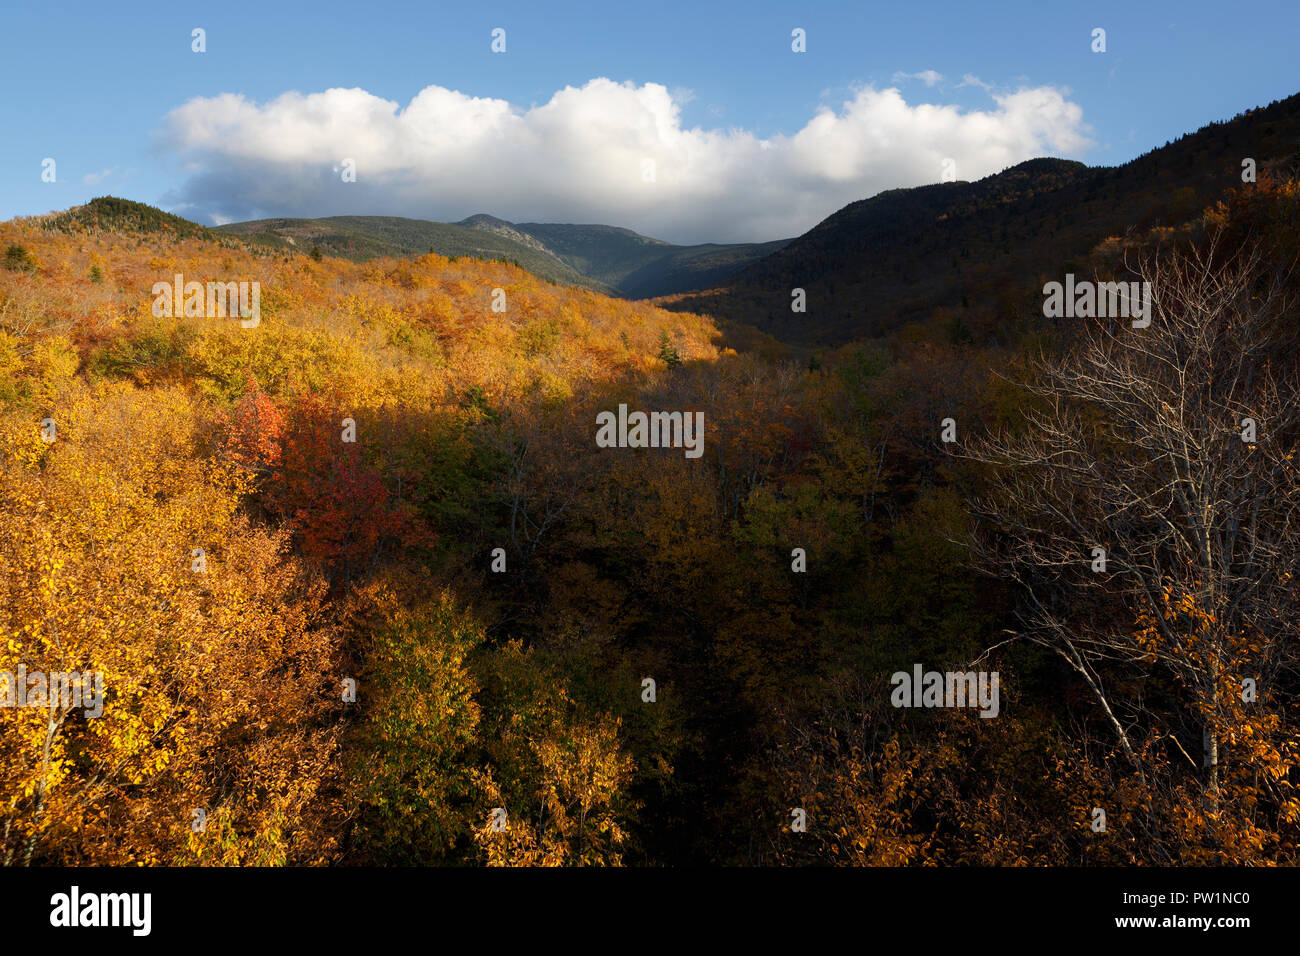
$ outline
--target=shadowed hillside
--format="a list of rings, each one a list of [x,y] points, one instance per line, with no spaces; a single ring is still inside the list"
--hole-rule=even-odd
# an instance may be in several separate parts
[[[1033,159],[977,182],[959,182],[892,190],[847,206],[777,252],[753,264],[720,289],[676,298],[668,306],[750,322],[781,339],[809,344],[832,344],[887,333],[942,308],[962,310],[966,327],[991,334],[1013,318],[1042,275],[1059,277],[1106,238],[1184,222],[1241,179],[1243,157],[1253,157],[1261,170],[1296,168],[1300,142],[1300,94],[1222,123],[1214,123],[1118,168],[1092,168],[1065,160]],[[791,312],[792,289],[806,290],[807,313]]]

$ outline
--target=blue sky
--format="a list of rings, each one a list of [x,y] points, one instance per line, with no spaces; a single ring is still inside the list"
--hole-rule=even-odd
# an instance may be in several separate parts
[[[6,3],[0,13],[0,58],[6,77],[0,156],[0,219],[64,208],[106,193],[148,202],[206,223],[269,215],[388,214],[452,220],[480,211],[515,220],[605,221],[676,241],[768,239],[800,233],[847,202],[888,188],[938,181],[940,159],[953,158],[958,179],[976,179],[1033,155],[1058,155],[1104,165],[1119,164],[1190,130],[1299,91],[1300,4],[1267,0],[1246,7],[1204,2],[848,3],[359,3],[319,0],[311,3]],[[807,31],[807,53],[791,51],[791,29]],[[506,29],[506,53],[491,52],[491,30]],[[1091,52],[1091,30],[1106,29],[1106,53]],[[194,27],[206,30],[206,53],[190,50]],[[57,180],[42,183],[42,159],[55,158]],[[351,157],[358,181],[344,184],[338,170]]]

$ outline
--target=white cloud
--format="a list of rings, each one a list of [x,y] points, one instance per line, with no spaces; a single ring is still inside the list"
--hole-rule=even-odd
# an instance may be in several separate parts
[[[977,86],[988,92],[992,91],[992,84],[986,83],[977,76],[968,73],[963,75],[962,81],[956,85],[960,88],[968,86]]]
[[[928,69],[917,73],[896,72],[892,77],[893,83],[899,83],[905,80],[912,79],[920,80],[928,87],[933,87],[943,81],[943,75],[933,70]]]
[[[861,88],[837,109],[822,106],[795,134],[761,138],[743,129],[684,128],[680,102],[661,84],[634,85],[597,77],[580,88],[565,87],[540,106],[523,108],[430,85],[404,107],[359,89],[333,89],[306,95],[291,91],[261,105],[231,93],[192,100],[169,113],[161,141],[192,175],[167,201],[181,213],[210,220],[348,214],[396,215],[451,221],[482,211],[514,221],[604,222],[677,242],[764,240],[797,235],[846,204],[886,189],[939,182],[942,159],[954,157],[960,178],[972,180],[1040,155],[1077,155],[1091,146],[1080,107],[1050,85],[992,94],[985,110],[905,101],[898,89]],[[344,183],[336,170],[344,159],[355,159],[356,183]],[[642,177],[646,159],[654,160],[655,182]]]
[[[82,177],[82,183],[86,185],[97,185],[116,171],[116,167],[105,169],[97,173],[88,173]]]

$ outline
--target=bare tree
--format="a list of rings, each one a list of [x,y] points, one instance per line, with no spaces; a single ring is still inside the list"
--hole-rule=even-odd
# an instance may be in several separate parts
[[[1061,357],[1035,359],[1025,387],[1034,400],[1021,429],[976,439],[959,454],[986,466],[990,487],[973,505],[982,526],[974,541],[981,568],[1016,584],[1022,595],[1020,635],[1051,649],[1087,684],[1130,761],[1143,773],[1136,740],[1161,734],[1163,722],[1133,689],[1148,674],[1162,674],[1178,697],[1162,714],[1202,745],[1202,783],[1208,804],[1217,807],[1229,712],[1241,703],[1243,682],[1254,679],[1263,694],[1291,664],[1298,619],[1297,564],[1300,560],[1300,458],[1296,458],[1300,405],[1294,307],[1284,280],[1257,247],[1226,253],[1211,239],[1205,246],[1147,257],[1136,270],[1152,286],[1151,326],[1136,329],[1126,320],[1098,320],[1078,330],[1078,339]],[[1166,735],[1187,755],[1175,732]]]

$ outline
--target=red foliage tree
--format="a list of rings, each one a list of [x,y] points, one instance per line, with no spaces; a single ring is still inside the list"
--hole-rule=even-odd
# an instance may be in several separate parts
[[[285,418],[272,398],[262,391],[254,376],[250,373],[246,382],[244,395],[236,402],[229,417],[219,415],[219,424],[224,426],[225,434],[223,448],[228,459],[250,470],[265,473],[275,468],[280,462],[281,443],[286,425]]]
[[[307,394],[296,401],[282,439],[272,487],[267,498],[268,508],[290,523],[303,554],[349,576],[377,558],[385,542],[400,534],[406,523],[403,513],[390,506],[389,495],[378,473],[364,462],[359,443],[344,440],[343,417],[318,397]]]

